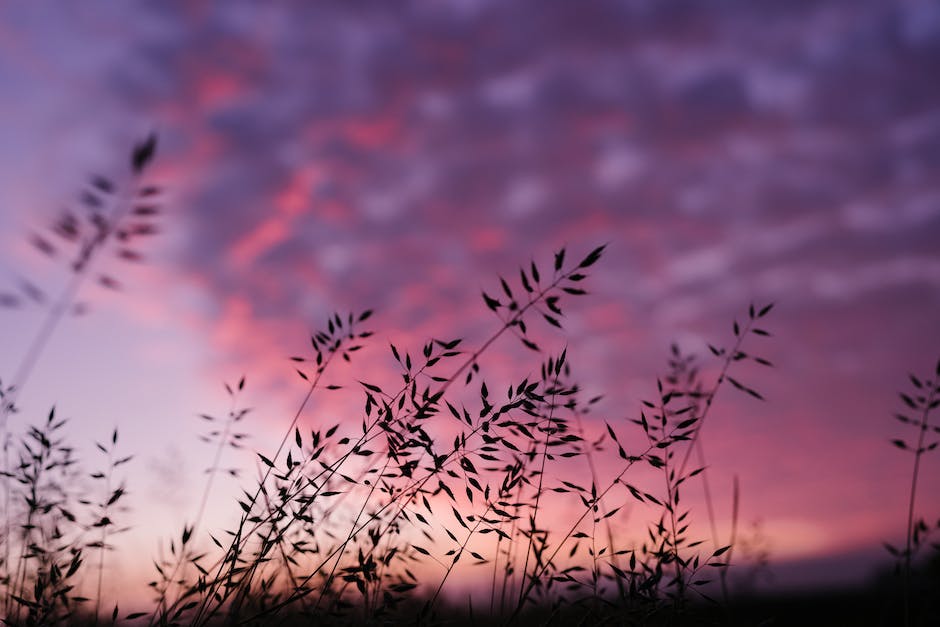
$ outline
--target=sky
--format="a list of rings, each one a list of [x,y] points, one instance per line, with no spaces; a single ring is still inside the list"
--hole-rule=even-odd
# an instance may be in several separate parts
[[[889,445],[904,427],[892,419],[910,372],[929,377],[940,353],[940,8],[929,0],[792,2],[414,0],[398,2],[103,2],[95,4],[8,3],[0,10],[0,292],[17,295],[23,279],[57,292],[66,273],[28,245],[97,173],[125,176],[130,148],[153,131],[160,142],[149,176],[165,189],[159,235],[145,244],[145,264],[111,264],[123,287],[118,294],[89,284],[79,294],[89,313],[62,323],[20,399],[24,418],[44,415],[52,403],[69,418],[74,439],[91,442],[120,429],[122,448],[135,455],[126,554],[147,568],[158,536],[180,526],[180,511],[194,511],[207,452],[197,414],[226,411],[224,384],[246,375],[253,447],[275,446],[305,392],[286,357],[306,351],[308,334],[335,311],[374,309],[374,341],[357,363],[335,375],[381,381],[396,376],[387,343],[418,349],[430,337],[461,337],[476,347],[499,327],[479,297],[533,259],[546,266],[563,245],[574,256],[608,244],[586,285],[590,294],[566,305],[564,335],[535,324],[533,333],[555,352],[564,347],[586,392],[603,395],[590,428],[602,432],[604,419],[625,429],[654,391],[672,343],[700,355],[706,376],[715,374],[705,343],[726,344],[750,302],[776,304],[765,325],[774,335],[751,344],[775,369],[741,368],[740,378],[761,391],[766,403],[722,388],[704,434],[722,527],[729,524],[732,480],[741,481],[741,524],[757,524],[781,585],[860,582],[886,561],[880,543],[903,539],[912,456]],[[42,308],[21,298],[23,306],[0,310],[0,380],[9,381],[41,319]],[[494,382],[538,368],[511,340],[497,345],[486,361]],[[929,519],[940,517],[938,457],[925,460],[918,509]],[[328,422],[345,407],[319,398],[303,419],[308,426]],[[233,482],[220,488],[209,521],[225,520]],[[255,462],[244,452],[230,461],[250,470]]]

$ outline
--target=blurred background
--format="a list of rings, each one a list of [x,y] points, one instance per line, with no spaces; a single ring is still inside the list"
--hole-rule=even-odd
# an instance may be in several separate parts
[[[100,260],[123,285],[118,294],[89,284],[79,297],[89,311],[62,323],[23,394],[14,427],[43,418],[54,403],[94,466],[93,444],[118,427],[129,465],[130,526],[113,572],[144,597],[158,538],[173,536],[196,509],[211,448],[199,442],[199,414],[228,410],[223,384],[247,375],[252,448],[272,450],[306,391],[287,358],[305,352],[309,335],[333,311],[374,309],[375,339],[337,379],[391,380],[397,375],[387,342],[418,352],[426,339],[462,337],[475,347],[499,327],[479,297],[533,259],[549,267],[552,252],[565,245],[574,258],[605,242],[608,249],[586,286],[591,294],[567,304],[564,335],[533,323],[534,335],[552,352],[564,347],[587,394],[603,394],[591,428],[600,434],[604,418],[640,442],[624,421],[638,416],[640,399],[652,397],[672,342],[699,355],[710,374],[706,342],[728,345],[733,318],[742,319],[750,302],[777,304],[766,325],[775,336],[752,344],[776,369],[743,368],[740,378],[766,396],[766,403],[723,388],[704,434],[721,529],[729,526],[732,477],[741,480],[741,529],[771,560],[772,587],[863,583],[889,561],[881,541],[903,543],[912,456],[889,445],[905,431],[892,418],[909,373],[931,374],[940,351],[940,9],[933,0],[769,1],[762,2],[417,0],[398,2],[187,2],[7,3],[0,8],[0,290],[9,297],[0,315],[0,380],[9,381],[42,319],[43,309],[23,292],[24,280],[54,295],[67,278],[64,261],[39,254],[29,241],[78,199],[90,175],[127,176],[129,150],[152,131],[160,138],[149,180],[166,188],[159,234],[144,246],[145,264]],[[501,390],[512,373],[537,371],[538,360],[509,339],[490,354],[488,381]],[[940,515],[937,455],[927,458],[918,510],[930,520]],[[218,526],[233,517],[236,481],[221,481],[213,497],[210,522]],[[302,420],[311,425],[360,420],[319,396]],[[255,455],[234,450],[224,462],[253,473]]]

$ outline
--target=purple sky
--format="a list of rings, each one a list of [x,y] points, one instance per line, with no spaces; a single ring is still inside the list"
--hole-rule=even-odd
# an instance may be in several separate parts
[[[741,374],[769,399],[764,404],[723,389],[704,436],[719,497],[728,503],[732,475],[741,477],[743,520],[761,520],[774,557],[783,560],[871,550],[902,536],[911,459],[887,443],[902,433],[891,419],[908,371],[930,373],[940,352],[940,8],[932,1],[761,2],[428,0],[407,2],[200,3],[7,4],[0,11],[0,289],[15,290],[19,276],[39,282],[62,278],[23,241],[73,198],[89,173],[121,171],[129,146],[154,129],[161,141],[153,175],[169,189],[162,235],[148,248],[148,265],[127,274],[124,295],[87,291],[93,312],[62,327],[22,401],[38,415],[54,400],[72,417],[78,438],[100,438],[118,423],[138,457],[135,515],[176,525],[171,505],[193,499],[161,488],[152,469],[184,465],[199,486],[195,413],[225,407],[220,384],[247,373],[256,404],[257,447],[277,439],[301,393],[286,357],[304,350],[306,334],[330,312],[375,308],[377,341],[360,366],[364,378],[394,375],[386,342],[417,348],[429,337],[459,337],[478,345],[497,325],[480,302],[480,289],[497,290],[497,277],[566,245],[574,256],[607,242],[607,253],[592,275],[589,297],[568,305],[565,337],[540,327],[535,334],[557,350],[567,341],[575,369],[589,391],[606,394],[596,413],[614,423],[635,416],[663,370],[670,343],[704,354],[705,342],[724,343],[750,301],[778,303],[768,326],[776,337],[755,343],[778,368]],[[5,349],[0,354],[0,377],[13,370],[39,317],[36,308],[2,312]],[[937,455],[924,468],[920,508],[926,516],[940,515]],[[491,358],[493,376],[532,369],[510,341]],[[155,534],[150,528],[134,546],[152,552]]]

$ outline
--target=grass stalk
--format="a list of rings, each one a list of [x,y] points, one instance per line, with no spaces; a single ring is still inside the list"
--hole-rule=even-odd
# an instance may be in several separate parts
[[[906,626],[911,624],[911,576],[914,545],[914,520],[917,485],[919,480],[921,459],[926,450],[925,441],[929,425],[929,416],[935,400],[937,388],[928,381],[930,388],[926,403],[924,402],[918,426],[917,446],[914,450],[914,460],[908,505],[904,559],[904,622]],[[938,363],[938,375],[940,375],[940,363]]]

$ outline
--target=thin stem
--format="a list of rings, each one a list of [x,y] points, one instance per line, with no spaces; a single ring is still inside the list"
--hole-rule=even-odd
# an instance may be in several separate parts
[[[608,540],[610,559],[614,566],[620,568],[620,561],[615,546],[613,530],[611,521],[607,515],[607,507],[601,504],[600,509],[603,519]],[[586,446],[584,451],[591,474],[593,486],[598,483],[599,476],[590,446]],[[585,431],[580,412],[575,411],[574,414],[582,440],[586,442]],[[622,599],[626,599],[626,594],[623,579],[619,576],[615,578],[619,596]]]
[[[48,312],[37,332],[33,338],[13,378],[13,387],[0,412],[0,429],[5,429],[8,418],[14,407],[16,399],[34,371],[40,357],[61,320],[71,305],[81,285],[87,275],[84,270],[73,275],[53,306]]]
[[[275,463],[278,458],[318,385],[323,373],[324,373],[336,352],[330,352],[322,366],[318,368],[318,372],[308,389],[272,459]],[[217,591],[224,565],[228,562],[230,555],[234,566],[237,559],[238,547],[241,537],[239,533],[234,539],[226,555],[220,563],[212,584],[198,607],[192,624],[197,625]],[[268,467],[265,472],[253,497],[250,504],[254,504],[260,495],[263,485],[272,471],[272,467]],[[244,512],[238,528],[240,530],[244,527],[249,516],[249,512]]]
[[[524,598],[528,596],[535,584],[536,579],[551,565],[560,550],[571,537],[589,513],[593,511],[591,507],[586,507],[583,512],[570,527],[556,547],[554,551],[549,558],[542,563],[541,569],[535,573],[536,578],[531,579],[523,597]],[[594,502],[598,502],[619,483],[622,478],[632,467],[635,462],[640,460],[656,446],[652,444],[640,455],[631,458],[619,474],[612,480],[610,484],[593,499]],[[516,618],[521,610],[521,605],[517,605],[508,621],[510,623]]]
[[[205,511],[213,482],[219,466],[222,452],[227,442],[231,427],[234,421],[234,415],[236,404],[234,394],[230,400],[229,416],[217,446],[206,484],[195,519],[189,531],[190,538],[194,538]],[[166,584],[159,597],[155,610],[152,614],[152,618],[159,616],[161,611],[166,608],[167,595],[174,583],[177,575],[185,560],[186,555],[185,546],[181,546],[180,552],[169,576],[165,580]]]
[[[102,524],[101,539],[101,545],[99,549],[99,563],[97,585],[95,615],[95,625],[98,625],[100,611],[102,586],[107,536],[108,524]],[[105,502],[100,523],[104,523],[108,519],[109,503],[111,496],[111,484],[113,465],[113,451],[109,447],[108,454],[108,470],[105,480]]]
[[[676,598],[676,606],[680,605],[684,595],[684,581],[682,577],[682,565],[679,555],[678,547],[679,539],[677,533],[677,526],[675,512],[676,491],[678,490],[674,477],[679,475],[670,475],[670,460],[672,456],[672,452],[668,446],[663,453],[663,469],[667,490],[667,500],[666,507],[670,520],[670,534],[672,542],[672,556],[675,566],[675,579],[679,593]],[[667,421],[667,412],[662,394],[662,389],[660,385],[660,401],[659,408],[664,428]]]
[[[931,384],[931,391],[924,406],[919,427],[919,433],[917,446],[915,450],[915,458],[912,476],[908,510],[905,559],[905,580],[904,609],[905,625],[910,625],[910,599],[913,533],[914,527],[914,518],[916,491],[919,475],[921,457],[924,451],[924,442],[928,426],[929,413],[935,397],[935,387]]]
[[[692,436],[690,445],[687,450],[679,469],[679,474],[682,475],[685,471],[694,447],[698,440],[705,421],[712,406],[716,395],[727,374],[728,369],[734,360],[734,356],[737,355],[745,337],[752,327],[753,320],[749,319],[741,330],[732,349],[728,352],[719,375],[712,388],[706,396],[705,407],[696,425]]]
[[[233,396],[229,413],[229,417],[226,423],[217,446],[208,478],[203,493],[197,513],[191,528],[191,535],[195,536],[196,530],[200,525],[206,509],[214,480],[215,477],[218,472],[222,453],[228,441],[228,437],[230,433],[234,420],[234,415],[236,403]]]
[[[723,596],[726,607],[730,608],[730,596],[727,581],[727,576],[731,563],[736,542],[739,512],[740,495],[738,475],[734,475],[733,484],[732,521],[731,535],[729,542],[729,548],[725,558],[725,565],[719,569],[719,575],[722,588]],[[718,548],[716,543],[716,549]]]
[[[713,543],[716,549],[719,548],[719,541],[713,501],[709,482],[707,478],[707,465],[701,438],[695,444],[696,451],[698,458],[699,467],[703,468],[701,475],[702,475],[703,489],[705,497],[707,513],[709,520]]]
[[[323,586],[314,609],[318,609],[325,595],[331,586],[343,555],[349,543],[355,539],[356,533],[357,532],[349,533],[336,552],[336,559],[326,581]],[[370,500],[378,485],[378,480],[371,483],[370,488],[352,524],[352,529],[356,530]],[[391,462],[391,458],[387,456],[382,471],[379,476],[383,475]],[[301,602],[304,597],[300,597]]]
[[[554,421],[555,400],[558,382],[557,377],[552,384],[552,399],[550,404],[542,455],[541,464],[533,509],[530,519],[530,529],[525,561],[523,567],[518,603],[521,607],[524,601],[523,596],[525,589],[525,579],[528,568],[529,559],[532,553],[537,528],[536,521],[539,510],[540,500],[543,488],[544,473],[548,456],[548,449],[551,437],[553,433],[552,425]],[[533,571],[533,577],[535,571],[536,565]]]
[[[450,574],[464,552],[468,543],[482,523],[492,507],[492,503],[488,503],[485,511],[477,519],[474,525],[468,532],[467,536],[454,556],[432,597],[429,601],[427,607],[427,611],[431,610],[436,602]]]

